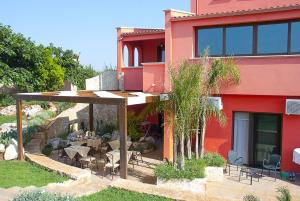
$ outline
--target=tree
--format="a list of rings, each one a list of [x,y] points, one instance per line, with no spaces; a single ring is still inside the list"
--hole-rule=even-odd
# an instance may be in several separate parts
[[[221,87],[225,88],[230,85],[235,85],[239,84],[240,80],[240,74],[238,69],[231,58],[221,59],[209,59],[208,56],[204,56],[201,61],[201,65],[203,69],[202,74],[202,82],[201,86],[202,91],[201,93],[199,113],[200,130],[200,136],[201,134],[199,150],[200,156],[202,158],[204,154],[204,143],[206,128],[206,123],[208,118],[215,117],[221,124],[225,124],[226,118],[223,112],[212,105],[209,101],[209,97],[214,96],[219,94]],[[197,133],[199,130],[199,128],[197,128]]]
[[[185,141],[193,127],[194,117],[193,113],[195,100],[199,99],[201,83],[201,74],[202,69],[198,65],[194,65],[186,61],[177,68],[170,68],[169,73],[170,71],[171,87],[172,89],[169,95],[169,101],[163,102],[163,109],[170,114],[174,115],[173,125],[174,123],[174,142],[180,142],[179,143],[180,147],[179,152],[180,152],[179,163],[179,168],[184,170],[185,158]],[[177,148],[177,143],[175,145]],[[176,156],[173,158],[177,158]]]

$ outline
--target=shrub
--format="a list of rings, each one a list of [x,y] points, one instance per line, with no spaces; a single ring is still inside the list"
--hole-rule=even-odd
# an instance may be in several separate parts
[[[219,167],[223,167],[225,163],[225,160],[220,154],[216,153],[208,153],[210,152],[206,153],[205,154],[203,158],[203,159],[205,162],[206,166]]]
[[[0,107],[4,106],[3,107],[16,104],[15,100],[11,95],[5,94],[0,94]]]
[[[277,196],[277,200],[280,201],[290,201],[292,200],[289,190],[285,187],[281,187],[277,189],[277,192],[281,193],[279,194],[281,195]]]
[[[117,128],[115,124],[113,123],[109,123],[104,125],[100,128],[100,134],[104,135],[105,134],[109,133],[112,134],[114,130],[118,129]]]
[[[47,155],[45,156],[50,156],[50,155],[53,150],[53,146],[51,144],[47,144],[42,150],[42,154]]]
[[[6,147],[8,145],[13,137],[13,135],[9,132],[7,132],[0,135],[0,144],[4,144]]]
[[[154,169],[155,175],[156,177],[163,180],[180,179],[185,179],[192,180],[198,178],[204,178],[205,176],[205,162],[202,160],[191,159],[193,160],[186,160],[185,164],[185,168],[184,170],[180,170],[176,167],[171,164],[166,163],[156,166],[155,171]]]
[[[243,201],[259,201],[261,200],[257,197],[253,195],[247,195],[243,197]]]
[[[64,111],[70,108],[75,106],[75,103],[63,102],[56,102],[55,105],[56,105],[58,109],[57,113],[59,114]]]
[[[15,201],[74,201],[76,200],[72,197],[68,196],[62,196],[58,194],[51,193],[40,191],[33,191],[31,192],[26,192],[19,195],[12,200]]]

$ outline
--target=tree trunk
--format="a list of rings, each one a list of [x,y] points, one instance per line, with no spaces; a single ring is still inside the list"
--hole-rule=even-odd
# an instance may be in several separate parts
[[[192,159],[192,155],[191,140],[191,136],[188,136],[187,139],[187,156],[190,161]]]
[[[177,143],[177,138],[174,132],[173,137],[173,165],[176,166],[177,162],[177,153],[178,155],[177,148],[178,144]]]
[[[205,150],[204,145],[205,136],[206,128],[206,119],[205,115],[202,115],[201,122],[201,133],[200,148],[200,158],[203,158]]]
[[[184,133],[182,133],[180,137],[180,155],[179,168],[182,170],[184,170],[185,162],[184,147]]]
[[[196,132],[195,147],[195,155],[197,161],[199,158],[199,119],[197,122]]]

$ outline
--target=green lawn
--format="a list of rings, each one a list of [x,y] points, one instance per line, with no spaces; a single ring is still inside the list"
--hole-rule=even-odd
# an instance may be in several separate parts
[[[0,161],[0,188],[8,188],[16,186],[20,187],[33,186],[40,187],[45,186],[49,183],[59,183],[68,180],[68,178],[66,177],[61,176],[55,173],[49,172],[27,162],[13,161]]]
[[[0,116],[0,125],[4,124],[5,123],[11,123],[16,122],[16,116],[14,115],[10,116]]]
[[[123,201],[170,201],[172,200],[167,198],[151,195],[138,193],[130,191],[120,189],[112,188],[108,188],[97,193],[92,195],[79,198],[76,201]]]

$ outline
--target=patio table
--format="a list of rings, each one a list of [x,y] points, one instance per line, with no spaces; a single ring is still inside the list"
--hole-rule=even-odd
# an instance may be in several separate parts
[[[241,177],[244,173],[246,174],[246,178],[250,177],[250,185],[252,185],[252,183],[253,177],[257,177],[259,183],[259,177],[261,177],[262,173],[262,172],[256,169],[251,168],[247,167],[242,167],[244,168],[241,168],[239,176],[239,182],[241,181]]]
[[[90,147],[81,146],[77,145],[73,145],[75,146],[72,146],[65,148],[64,149],[66,153],[71,160],[75,157],[77,153],[82,157],[87,157],[88,153],[90,149]]]
[[[114,156],[113,157],[113,162],[116,163],[120,161],[120,150],[112,150],[114,151],[107,152],[107,156]],[[128,151],[127,154],[127,161],[129,161],[131,157],[132,153],[132,151]],[[107,157],[109,158],[111,157]]]
[[[112,141],[108,142],[108,143],[112,150],[119,150],[120,148],[120,141],[119,140],[116,140]],[[131,141],[127,141],[127,149],[129,149],[129,148],[132,144],[132,142]]]

